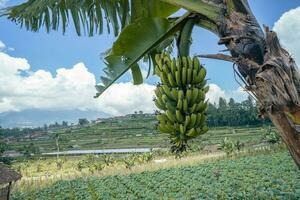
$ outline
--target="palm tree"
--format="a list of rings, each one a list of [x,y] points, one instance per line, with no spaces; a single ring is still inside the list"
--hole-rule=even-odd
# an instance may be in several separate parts
[[[287,51],[282,48],[276,34],[267,27],[261,28],[251,10],[247,0],[49,0],[45,1],[29,0],[25,3],[1,10],[0,14],[32,31],[38,31],[41,27],[45,27],[47,31],[56,30],[62,27],[63,33],[72,19],[77,33],[81,34],[83,30],[90,36],[102,33],[104,24],[106,23],[108,32],[112,32],[118,37],[112,48],[108,50],[105,58],[107,65],[104,71],[105,75],[101,79],[103,83],[96,86],[99,96],[124,73],[131,70],[135,84],[139,84],[143,81],[138,62],[143,59],[149,59],[149,76],[154,55],[169,47],[175,39],[179,55],[184,55],[188,49],[190,38],[189,32],[195,27],[205,28],[220,37],[219,44],[227,47],[231,55],[218,54],[210,55],[198,55],[203,57],[228,61],[233,63],[236,75],[244,82],[246,88],[256,99],[260,106],[260,116],[268,116],[276,126],[296,163],[300,168],[300,133],[297,127],[300,123],[300,79],[298,69],[294,60]],[[185,9],[186,13],[179,17],[169,17],[180,9]],[[181,31],[185,29],[189,31]]]

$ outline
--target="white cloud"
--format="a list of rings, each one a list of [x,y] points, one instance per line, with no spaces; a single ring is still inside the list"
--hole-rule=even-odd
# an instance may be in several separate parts
[[[94,86],[96,82],[95,76],[89,72],[87,68],[83,63],[79,63],[70,68],[63,68],[57,69],[55,75],[45,70],[32,71],[28,62],[26,59],[13,57],[3,52],[0,52],[0,112],[19,111],[27,109],[58,110],[74,110],[74,109],[99,111],[111,115],[122,115],[139,111],[150,113],[156,109],[153,100],[155,85],[144,84],[137,86],[133,85],[131,82],[114,84],[101,96],[95,100],[93,97],[96,93]],[[207,96],[212,103],[217,102],[220,96],[228,99],[233,96],[236,100],[243,100],[246,95],[240,88],[232,91],[225,91],[215,84],[210,84],[210,89]]]
[[[50,72],[43,70],[39,70],[35,72],[30,70],[30,66],[27,60],[23,58],[16,58],[0,52],[0,112],[11,111],[17,111],[32,108],[52,110],[58,109],[65,110],[79,109],[82,110],[94,110],[113,115],[121,115],[133,112],[137,110],[141,110],[145,112],[152,112],[155,108],[152,99],[154,93],[153,91],[155,87],[151,85],[145,84],[139,86],[135,86],[130,83],[121,83],[112,85],[100,98],[94,100],[95,90],[94,86],[96,83],[95,76],[90,73],[83,63],[78,63],[69,69],[63,68],[58,69],[54,77]],[[26,76],[23,75],[22,71],[25,72]]]
[[[283,14],[280,19],[276,22],[273,29],[276,31],[283,47],[287,49],[293,56],[298,64],[300,64],[300,16],[299,18],[300,12],[300,7],[297,7],[299,8],[293,9]]]
[[[0,51],[6,47],[6,46],[0,39]]]
[[[209,84],[209,91],[206,96],[210,103],[214,103],[218,104],[219,100],[220,97],[224,98],[228,101],[230,98],[234,98],[235,100],[240,102],[241,101],[245,100],[248,96],[248,93],[244,91],[245,90],[241,87],[240,87],[235,90],[226,91],[220,88],[218,85],[214,84]]]

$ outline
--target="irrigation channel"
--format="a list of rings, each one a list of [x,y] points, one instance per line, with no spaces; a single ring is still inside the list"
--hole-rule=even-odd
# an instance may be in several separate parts
[[[93,150],[73,150],[56,152],[42,153],[42,155],[52,156],[57,155],[76,155],[95,154],[109,154],[132,153],[145,153],[150,152],[154,150],[157,150],[157,148],[126,148],[122,149],[111,149]]]

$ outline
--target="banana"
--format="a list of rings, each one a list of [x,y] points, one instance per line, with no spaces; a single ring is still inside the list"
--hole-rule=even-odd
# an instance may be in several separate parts
[[[180,74],[181,73],[182,67],[181,59],[179,56],[176,60],[176,64],[177,70]]]
[[[183,112],[186,113],[188,112],[188,102],[186,98],[183,100]]]
[[[191,118],[188,114],[185,118],[185,122],[184,123],[185,127],[189,127],[191,120]]]
[[[200,102],[197,107],[197,111],[201,113],[204,112],[207,106],[207,104],[202,102]]]
[[[174,88],[172,88],[171,93],[173,98],[177,103],[178,99],[178,90]]]
[[[188,56],[186,57],[171,58],[170,55],[165,52],[159,55],[155,55],[155,61],[157,66],[155,66],[155,73],[160,77],[162,84],[159,84],[155,90],[156,100],[155,98],[155,103],[158,108],[165,112],[157,114],[156,117],[159,122],[157,129],[163,133],[168,133],[172,143],[172,151],[182,151],[186,144],[187,140],[194,138],[208,131],[208,129],[205,125],[205,116],[204,112],[207,107],[207,102],[205,102],[205,95],[209,89],[206,85],[205,75],[206,77],[206,71],[200,64],[199,60],[195,57],[192,58]]]
[[[182,109],[183,111],[183,100],[181,99],[179,99],[177,103],[177,109],[181,111]]]
[[[209,90],[209,86],[207,86],[204,88],[204,92],[207,93]]]
[[[176,110],[176,118],[178,122],[182,123],[184,120],[184,118],[180,110]]]
[[[202,81],[198,84],[199,86],[199,88],[204,88],[207,83],[207,82],[208,81],[204,80]]]
[[[193,136],[197,133],[196,132],[195,128],[190,129],[187,133],[187,136],[191,137],[195,137]]]
[[[169,121],[168,120],[168,119],[166,115],[164,114],[158,114],[156,117],[158,121],[163,122]]]
[[[202,132],[201,128],[197,127],[199,128],[196,128],[196,135],[194,136],[198,136],[202,134]]]
[[[157,97],[161,97],[162,95],[162,93],[161,93],[159,88],[161,87],[159,86],[157,87],[156,87],[155,91],[154,89],[155,94]]]
[[[166,110],[165,114],[166,112],[166,115],[171,122],[174,123],[176,120],[173,114],[170,110]]]
[[[198,59],[199,58],[194,57],[193,60],[193,68],[198,71],[200,68],[200,63]]]
[[[176,63],[174,59],[171,61],[170,69],[171,67],[171,72],[174,78],[175,75],[176,69],[177,71],[176,67]]]
[[[198,84],[197,81],[197,70],[195,69],[193,69],[192,74],[192,79],[191,84],[195,85]]]
[[[206,71],[205,68],[201,68],[198,74],[199,77],[201,81],[203,81],[206,75]]]
[[[182,70],[181,79],[183,87],[184,86],[186,86],[187,80],[187,68],[183,67]]]
[[[163,85],[171,86],[169,82],[168,78],[166,74],[162,72],[160,77]]]
[[[190,102],[192,98],[192,90],[190,89],[189,88],[186,92],[186,97],[189,104],[190,106]]]
[[[202,114],[201,113],[197,113],[196,125],[194,126],[200,126],[202,123],[201,124],[202,120]]]
[[[202,129],[202,134],[206,133],[207,131],[208,133],[209,128],[206,126],[205,125]]]
[[[166,103],[166,108],[173,113],[177,112],[176,111],[176,106],[173,105],[169,102]]]
[[[155,62],[158,63],[161,61],[161,55],[160,54],[156,54],[155,57]]]
[[[192,83],[192,69],[188,68],[190,69],[187,69],[187,82],[185,83],[190,84]]]
[[[166,94],[166,96],[170,99],[171,99],[175,100],[173,96],[169,87],[165,85],[160,86],[162,87],[164,94]]]
[[[170,63],[172,61],[169,54],[165,54],[163,57],[164,64],[165,63]]]
[[[161,94],[160,96],[162,96],[164,93],[164,91],[161,84],[158,88],[158,89]]]
[[[196,102],[198,103],[203,101],[205,98],[205,92],[204,94],[203,90],[199,90],[197,100]]]
[[[162,70],[163,62],[160,55],[158,54],[155,55],[155,60],[158,68],[161,72]]]
[[[154,102],[157,108],[161,110],[166,110],[166,107],[164,103],[159,100],[161,99],[158,98],[154,100]]]
[[[163,93],[161,100],[162,98],[162,100],[165,104],[171,100],[166,96],[168,95],[164,94]]]
[[[182,62],[183,68],[188,68],[188,62],[186,57],[184,56],[182,56]]]
[[[177,71],[175,73],[175,79],[178,86],[182,86],[182,83],[180,73],[181,72]]]
[[[163,131],[163,132],[167,133],[171,133],[171,132],[175,131],[172,125],[168,123],[159,123],[158,127],[160,127]]]
[[[179,90],[178,93],[178,99],[179,99],[183,100],[184,96],[184,94],[183,90]]]
[[[188,128],[193,128],[195,126],[197,118],[197,115],[196,114],[192,114],[190,118],[190,122]]]
[[[185,134],[186,130],[186,127],[182,124],[180,124],[180,132],[181,134]]]
[[[164,64],[162,69],[163,73],[167,74],[166,75],[170,73],[169,67],[165,64]]]
[[[158,130],[163,133],[169,133],[172,132],[163,125],[164,124],[159,124],[158,126]]]
[[[190,105],[194,105],[196,102],[198,97],[199,91],[199,89],[197,88],[193,88],[192,92],[192,96],[190,101]]]
[[[195,113],[197,109],[197,104],[193,104],[193,106],[189,108],[189,113]]]
[[[154,68],[154,74],[160,77],[160,74],[161,72],[158,66],[156,65]]]
[[[189,55],[187,58],[188,65],[190,69],[193,69],[193,61]]]
[[[169,73],[168,76],[168,80],[172,88],[173,87],[177,87],[177,85],[171,73]]]

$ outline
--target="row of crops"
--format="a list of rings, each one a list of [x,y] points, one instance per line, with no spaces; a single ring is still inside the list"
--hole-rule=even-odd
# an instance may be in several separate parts
[[[197,166],[166,169],[153,172],[144,172],[140,174],[133,174],[126,176],[118,176],[92,177],[84,179],[77,179],[70,181],[62,181],[58,182],[52,186],[32,193],[18,193],[14,194],[12,199],[16,200],[35,199],[54,199],[58,200],[73,199],[83,200],[96,199],[293,199],[300,199],[300,176],[299,171],[286,151],[281,153],[267,154],[240,158],[235,160],[229,159],[211,163],[202,164]]]

